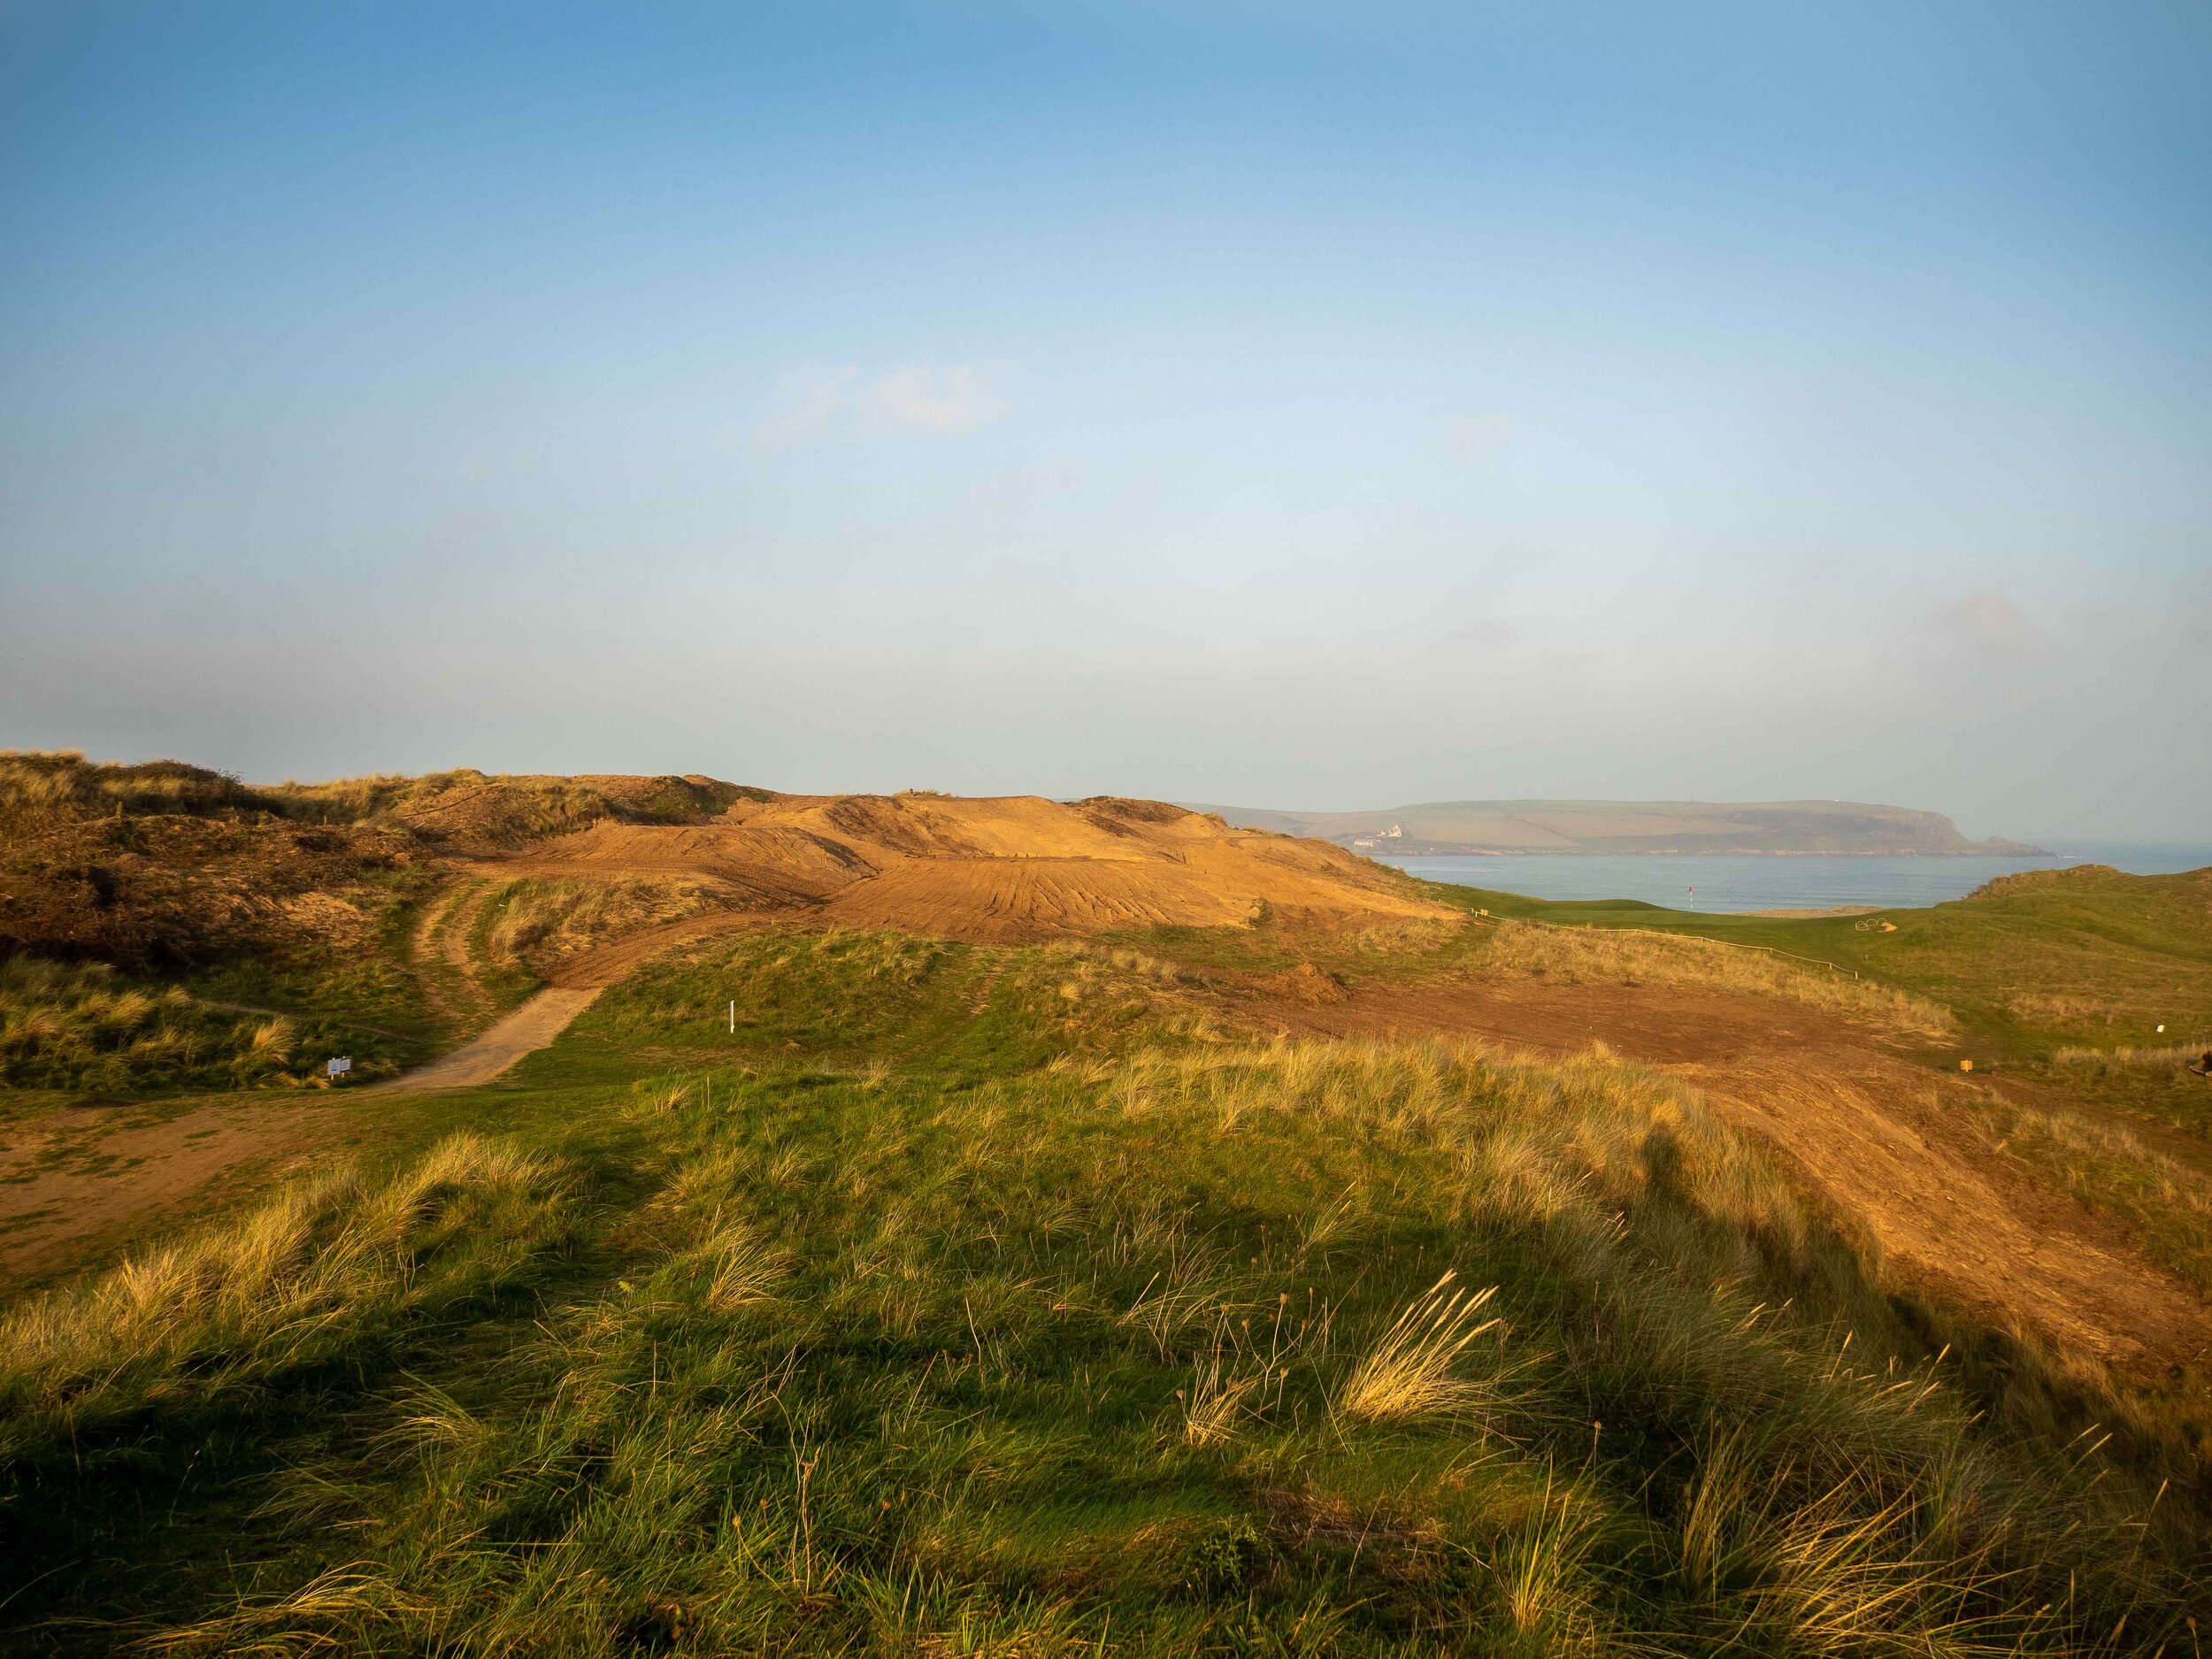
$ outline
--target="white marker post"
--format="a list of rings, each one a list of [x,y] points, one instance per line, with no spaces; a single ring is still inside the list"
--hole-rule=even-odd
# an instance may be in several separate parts
[[[729,1021],[728,1027],[730,1034],[734,1034],[734,1002],[733,998],[729,1004]]]

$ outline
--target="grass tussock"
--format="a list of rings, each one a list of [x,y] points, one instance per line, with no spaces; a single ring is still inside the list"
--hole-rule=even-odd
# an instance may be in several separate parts
[[[625,876],[609,880],[531,878],[503,883],[486,898],[477,914],[476,958],[498,972],[541,977],[557,969],[561,963],[638,927],[680,919],[720,907],[721,899],[713,889],[697,881]]]
[[[1479,1317],[1497,1293],[1494,1285],[1476,1293],[1453,1287],[1454,1271],[1448,1269],[1437,1283],[1402,1312],[1345,1379],[1335,1398],[1339,1410],[1351,1417],[1374,1422],[1402,1422],[1471,1409],[1483,1402],[1487,1392],[1480,1383],[1455,1372],[1455,1366],[1478,1338],[1500,1327],[1501,1320]]]
[[[141,988],[101,964],[65,965],[14,955],[0,959],[0,1087],[133,1091],[177,1087],[233,1088],[298,1081],[290,1072],[299,1040],[293,1021],[207,1007],[175,986]]]
[[[1506,919],[1494,926],[1483,964],[1492,970],[1572,983],[1675,986],[1772,996],[1920,1036],[1941,1037],[1954,1030],[1953,1016],[1943,1007],[1907,992],[1825,968],[1713,940],[1652,932],[1562,926]]]
[[[446,1313],[497,1289],[565,1237],[572,1220],[563,1186],[548,1161],[500,1142],[465,1134],[453,1136],[396,1173],[377,1179],[355,1168],[296,1186],[250,1216],[184,1240],[144,1251],[92,1279],[29,1299],[0,1318],[0,1462],[15,1471],[56,1455],[96,1455],[97,1438],[131,1422],[188,1415],[317,1366],[353,1363],[413,1321]]]

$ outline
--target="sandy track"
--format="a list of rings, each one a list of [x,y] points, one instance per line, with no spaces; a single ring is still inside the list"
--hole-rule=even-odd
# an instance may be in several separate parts
[[[480,1034],[446,1055],[397,1079],[371,1087],[370,1092],[427,1092],[477,1087],[495,1080],[528,1054],[548,1046],[601,994],[602,986],[550,987],[540,991]]]
[[[18,1282],[81,1267],[251,1185],[259,1176],[287,1168],[334,1133],[328,1107],[285,1098],[208,1106],[168,1118],[162,1108],[65,1107],[11,1130],[0,1144],[0,1273]]]
[[[490,895],[490,884],[460,874],[424,910],[411,938],[412,956],[418,969],[417,978],[434,1009],[454,1025],[466,1031],[490,1015],[492,1002],[478,982],[469,945],[475,916]]]
[[[1340,1004],[1264,1003],[1286,1028],[1333,1035],[1452,1033],[1562,1057],[1601,1041],[1624,1056],[1654,1064],[1694,1086],[1720,1114],[1775,1146],[1804,1181],[1874,1247],[1888,1279],[1927,1292],[1998,1328],[2024,1331],[2143,1378],[2212,1363],[2212,1310],[2200,1294],[2151,1258],[2120,1224],[2038,1182],[1971,1129],[1969,1113],[1947,1104],[1969,1084],[1914,1061],[1879,1035],[1816,1010],[1747,995],[1656,987],[1475,981],[1424,987],[1363,986]]]

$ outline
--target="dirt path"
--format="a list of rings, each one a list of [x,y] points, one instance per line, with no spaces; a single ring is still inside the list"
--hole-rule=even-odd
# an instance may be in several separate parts
[[[177,1110],[164,1107],[64,1107],[9,1129],[0,1140],[0,1278],[18,1285],[96,1263],[165,1227],[303,1159],[330,1141],[334,1108],[288,1096]]]
[[[492,1010],[491,1000],[475,979],[475,964],[468,950],[475,916],[495,888],[489,881],[466,876],[457,879],[434,902],[426,906],[411,938],[412,954],[419,978],[434,1008],[457,1028],[465,1030],[480,1023]]]
[[[2212,1361],[2212,1312],[2203,1297],[2151,1258],[2122,1225],[2032,1179],[1978,1135],[1961,1092],[1973,1086],[1922,1063],[1886,1038],[1817,1010],[1755,996],[1652,987],[1494,980],[1441,985],[1362,987],[1333,1004],[1256,999],[1290,1029],[1334,1036],[1455,1033],[1560,1057],[1598,1042],[1690,1081],[1720,1113],[1775,1145],[1811,1188],[1857,1225],[1881,1253],[1886,1271],[2001,1328],[2023,1330],[2140,1376],[2154,1377]]]
[[[372,1087],[382,1092],[423,1092],[477,1087],[496,1079],[526,1055],[549,1046],[605,988],[630,976],[650,959],[679,945],[722,933],[757,929],[764,924],[760,915],[741,911],[712,911],[640,929],[611,943],[572,959],[557,969],[557,979],[474,1038],[441,1057],[396,1079]]]
[[[459,1048],[412,1071],[363,1092],[421,1092],[472,1087],[494,1081],[526,1055],[549,1046],[600,994],[601,987],[549,987],[534,995],[518,1008]]]

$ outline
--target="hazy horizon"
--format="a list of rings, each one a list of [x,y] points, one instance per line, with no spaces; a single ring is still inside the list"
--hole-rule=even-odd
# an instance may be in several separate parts
[[[2212,13],[2164,6],[1546,8],[977,4],[18,7],[0,19],[0,204],[13,232],[0,293],[0,744],[195,761],[263,780],[394,771],[695,772],[786,789],[1131,795],[1318,811],[1451,799],[1860,800],[1945,812],[1973,839],[2212,840],[2212,658],[2204,612],[2212,553]]]

